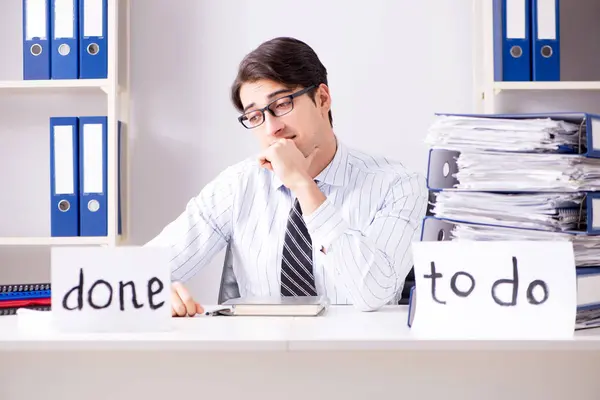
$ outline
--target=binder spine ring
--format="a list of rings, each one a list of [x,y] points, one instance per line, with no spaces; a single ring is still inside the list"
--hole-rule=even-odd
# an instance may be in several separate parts
[[[91,55],[95,55],[99,53],[99,45],[96,43],[90,43],[87,48],[87,52]]]
[[[71,49],[69,45],[65,43],[62,43],[58,48],[58,53],[62,56],[66,56],[71,53]]]
[[[449,176],[450,172],[450,166],[448,162],[445,162],[442,167],[442,173],[444,178],[447,178]]]
[[[64,199],[58,203],[58,209],[62,212],[67,212],[70,208],[70,203],[68,200]]]
[[[448,238],[446,238],[446,234],[444,230],[445,229],[439,229],[437,236],[437,241],[445,241],[450,239]]]
[[[547,45],[546,45],[541,48],[541,55],[546,58],[550,58],[552,56],[553,52],[552,47]]]
[[[42,54],[43,50],[42,46],[40,44],[36,43],[30,47],[30,51],[33,56],[38,56]]]
[[[90,200],[88,203],[88,209],[92,212],[96,212],[99,210],[100,206],[99,202],[98,201],[94,199],[95,200]]]
[[[511,56],[515,58],[519,58],[522,56],[523,52],[523,50],[521,46],[516,45],[511,47],[510,52]]]

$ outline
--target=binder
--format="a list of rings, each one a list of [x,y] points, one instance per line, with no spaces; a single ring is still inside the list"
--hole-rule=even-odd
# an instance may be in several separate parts
[[[587,267],[585,268],[577,268],[576,273],[577,277],[578,299],[578,309],[596,309],[600,307],[600,267]]]
[[[532,0],[532,43],[533,47],[532,54],[532,80],[537,81],[560,81],[560,19],[559,0]]]
[[[31,283],[29,284],[10,284],[0,285],[0,306],[7,306],[7,301],[22,300],[45,299],[51,299],[51,283]]]
[[[408,311],[407,324],[409,328],[411,328],[413,323],[416,309],[416,291],[415,286],[413,286],[410,291],[408,302]]]
[[[35,306],[36,305],[32,306],[12,307],[4,308],[0,308],[0,316],[5,316],[16,315],[18,309],[27,309],[35,311],[51,311],[51,305],[39,305]]]
[[[7,300],[15,300],[32,299],[51,298],[51,290],[37,290],[39,291],[15,292],[0,292],[0,302]]]
[[[4,293],[17,293],[26,292],[43,291],[47,291],[51,290],[51,283],[30,283],[28,284],[6,284],[0,285],[0,296]]]
[[[531,81],[531,52],[530,29],[531,7],[530,0],[493,0],[494,74],[494,81]]]
[[[50,117],[50,168],[51,190],[51,209],[50,213],[51,223],[51,237],[68,237],[79,236],[79,177],[78,122],[76,117]]]
[[[79,0],[80,33],[80,47],[79,51],[80,63],[79,79],[103,79],[107,78],[108,72],[108,42],[107,38],[108,32],[107,14],[108,14],[107,0]]]
[[[575,211],[574,216],[577,221],[577,229],[569,229],[565,230],[536,228],[530,227],[524,228],[520,226],[515,226],[508,221],[499,220],[494,226],[505,227],[520,229],[538,230],[546,232],[558,232],[570,234],[600,235],[600,192],[583,192],[583,200],[580,209]],[[478,222],[478,218],[474,216],[469,221],[453,219],[442,215],[444,221],[460,223],[467,223],[473,225],[491,225]],[[444,230],[440,229],[438,232],[439,235]],[[432,214],[433,216],[437,217],[440,215]]]
[[[591,158],[600,158],[600,114],[584,112],[569,111],[567,112],[524,113],[517,113],[475,114],[463,114],[437,113],[434,115],[447,116],[456,116],[498,119],[524,119],[547,118],[554,120],[564,121],[576,124],[580,126],[581,147],[584,151],[575,152],[568,148],[561,148],[559,153],[566,154],[578,154],[584,157]]]
[[[428,163],[426,181],[428,189],[433,191],[445,189],[458,189],[459,181],[456,176],[459,172],[459,159],[462,153],[457,150],[437,149],[429,149]],[[571,188],[565,188],[561,190],[557,190],[548,188],[533,188],[528,190],[518,190],[524,192],[528,191],[547,192],[555,192],[560,191],[577,192],[585,191],[588,189],[582,189],[578,190]],[[480,189],[467,188],[462,190],[494,191],[495,192],[513,192],[516,190],[510,190],[501,188],[487,189],[486,190]],[[567,156],[572,157],[572,161],[580,161],[591,153],[588,152],[581,155],[573,154]],[[594,187],[589,190],[596,191],[600,190],[600,184],[595,180],[588,181],[594,183]],[[514,162],[517,162],[519,153],[506,153],[506,156],[510,154],[512,158],[515,158]],[[490,158],[499,155],[500,153],[489,152]],[[524,153],[524,155],[531,156],[531,153]],[[596,157],[589,157],[596,160]]]
[[[446,241],[451,240],[451,232],[457,223],[430,216],[423,218],[422,225],[420,241]]]
[[[49,0],[22,0],[23,16],[23,80],[46,80],[50,79],[51,58],[50,41],[50,20],[49,15],[50,11]]]
[[[45,298],[27,299],[22,299],[14,300],[16,299],[6,300],[0,301],[0,308],[20,307],[29,306],[51,306],[51,300],[50,296]]]
[[[490,118],[512,118],[517,119],[540,118],[548,118],[566,121],[580,125],[580,147],[577,152],[570,148],[561,148],[556,154],[569,154],[580,157],[597,159],[600,158],[600,115],[582,112],[552,112],[548,113],[499,114],[437,114],[440,115],[455,115]],[[434,148],[429,150],[428,166],[427,171],[427,187],[431,190],[436,190],[453,188],[458,182],[455,175],[458,171],[457,159],[461,152],[457,150],[451,150],[439,148]]]
[[[80,138],[79,142],[80,170],[80,236],[107,236],[108,215],[107,210],[107,117],[100,116],[79,117],[79,128]]]
[[[51,62],[51,79],[78,79],[79,75],[79,55],[78,0],[51,0],[51,47],[52,51]]]

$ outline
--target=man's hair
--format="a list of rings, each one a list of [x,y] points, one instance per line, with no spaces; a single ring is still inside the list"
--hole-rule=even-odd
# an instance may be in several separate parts
[[[244,57],[240,63],[237,75],[231,89],[231,98],[235,107],[239,112],[243,112],[243,105],[240,98],[240,89],[243,84],[257,81],[262,79],[271,80],[290,88],[298,86],[307,87],[313,85],[317,86],[322,83],[327,84],[327,71],[312,48],[305,43],[297,39],[288,37],[278,37],[265,42]],[[315,103],[315,91],[311,90],[308,95]],[[332,126],[332,114],[330,109],[329,114],[329,121]]]

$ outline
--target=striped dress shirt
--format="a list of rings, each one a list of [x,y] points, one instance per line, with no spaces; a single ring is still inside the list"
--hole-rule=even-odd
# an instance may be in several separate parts
[[[423,178],[418,174],[409,171],[401,164],[383,157],[373,157],[346,146],[339,140],[333,161],[314,179],[327,199],[317,210],[304,217],[313,245],[313,269],[317,293],[328,297],[332,304],[351,304],[363,311],[374,310],[399,299],[406,277],[412,266],[411,242],[419,239],[422,219],[426,211],[427,193]],[[289,213],[295,198],[274,173],[258,166],[258,161],[254,158],[245,160],[224,170],[187,203],[185,210],[146,245],[169,246],[172,250],[172,279],[184,282],[195,274],[229,243],[233,262],[233,267],[241,296],[279,296],[283,242]]]

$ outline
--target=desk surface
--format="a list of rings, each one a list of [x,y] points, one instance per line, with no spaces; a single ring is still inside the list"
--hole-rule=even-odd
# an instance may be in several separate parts
[[[360,312],[349,306],[332,306],[324,315],[317,317],[219,317],[201,316],[190,318],[173,318],[173,328],[170,332],[147,333],[127,333],[81,334],[57,332],[50,328],[50,312],[43,315],[11,316],[0,317],[0,351],[45,350],[182,350],[227,351],[376,350],[523,350],[600,350],[600,329],[577,331],[572,339],[562,340],[472,340],[416,339],[406,324],[408,309],[404,306],[390,306],[375,312]]]

